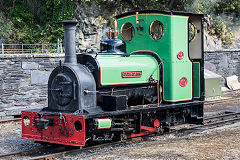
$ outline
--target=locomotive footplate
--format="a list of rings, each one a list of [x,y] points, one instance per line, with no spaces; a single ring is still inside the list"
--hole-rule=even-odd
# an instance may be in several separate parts
[[[202,108],[202,110],[198,110],[199,114],[203,119],[203,109],[204,101],[195,101],[191,102],[182,102],[176,103],[162,104],[158,105],[156,104],[140,105],[136,106],[132,106],[124,110],[111,111],[107,112],[103,112],[91,114],[86,115],[85,118],[87,119],[97,117],[104,117],[118,115],[134,113],[143,112],[159,111],[164,110],[174,109],[179,108],[179,109],[187,107],[198,107]]]

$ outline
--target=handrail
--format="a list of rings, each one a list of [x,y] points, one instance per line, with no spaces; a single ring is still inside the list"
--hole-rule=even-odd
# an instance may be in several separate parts
[[[62,44],[58,39],[58,43],[51,43],[33,44],[7,44],[1,43],[0,46],[0,54],[24,54],[28,53],[32,54],[37,53],[41,53],[45,54],[52,53],[63,53],[63,48]]]

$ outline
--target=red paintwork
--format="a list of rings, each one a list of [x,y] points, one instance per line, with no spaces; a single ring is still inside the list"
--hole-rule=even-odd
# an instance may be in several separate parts
[[[184,55],[183,52],[179,52],[177,55],[177,57],[179,60],[183,59]]]
[[[160,125],[161,125],[159,120],[157,118],[155,121],[154,119],[153,127],[160,127]]]
[[[38,141],[53,143],[66,145],[77,146],[84,146],[85,144],[85,119],[83,115],[61,114],[65,117],[68,131],[68,136],[61,134],[60,129],[60,117],[58,116],[43,116],[42,118],[46,119],[49,118],[53,118],[54,120],[54,125],[52,126],[48,126],[48,129],[43,129],[43,136],[41,141],[41,134],[40,130],[37,130],[33,125],[34,118],[37,112],[29,111],[22,111],[22,138],[31,140]],[[81,131],[77,131],[76,132],[74,123],[78,120],[82,123],[82,129]],[[30,123],[28,126],[24,126],[23,119],[26,115],[30,119]],[[65,126],[62,120],[62,124],[63,132],[66,133]]]
[[[138,134],[132,134],[127,137],[130,138],[138,137],[151,134],[156,133],[156,129],[152,127],[142,126],[141,127],[142,130],[147,130],[145,131],[144,131]]]
[[[123,78],[136,77],[141,77],[142,75],[142,71],[125,71],[127,72],[122,72],[122,76]]]
[[[182,77],[179,82],[179,84],[181,87],[185,87],[187,85],[188,81],[186,77]]]

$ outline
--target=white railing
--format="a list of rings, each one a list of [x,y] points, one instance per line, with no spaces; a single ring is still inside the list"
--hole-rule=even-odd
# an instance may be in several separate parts
[[[51,43],[45,44],[47,43],[37,44],[3,44],[5,43],[0,44],[0,54],[29,54],[40,53],[44,54],[53,53],[63,53],[63,48],[62,43],[58,42],[59,43]]]

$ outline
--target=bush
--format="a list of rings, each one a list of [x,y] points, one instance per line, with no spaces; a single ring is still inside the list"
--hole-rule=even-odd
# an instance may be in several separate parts
[[[235,39],[233,32],[232,33],[231,28],[227,27],[226,23],[225,23],[223,18],[221,16],[217,16],[214,21],[213,25],[210,27],[213,28],[215,30],[215,34],[219,36],[222,40],[222,42],[226,45],[232,44]]]
[[[63,39],[63,30],[61,22],[64,19],[72,19],[74,12],[74,0],[16,0],[3,0],[4,7],[2,6],[1,10],[9,10],[9,12],[4,12],[6,17],[10,17],[8,18],[11,19],[11,24],[15,27],[11,27],[14,34],[11,34],[7,41],[14,43],[56,43],[57,38]],[[1,26],[1,30],[5,28],[5,26]]]
[[[0,12],[4,13],[7,19],[0,27],[0,36],[6,39],[6,41],[14,43],[56,43],[58,38],[63,39],[63,30],[61,22],[64,19],[72,19],[74,13],[75,3],[80,3],[89,1],[91,0],[0,0]],[[233,40],[232,24],[227,23],[231,21],[235,22],[240,16],[240,0],[137,0],[119,0],[115,1],[109,0],[95,0],[96,4],[108,6],[111,11],[118,13],[122,11],[128,11],[152,9],[186,11],[208,14],[212,15],[214,22],[211,28],[217,36],[221,38],[225,44],[230,44]],[[223,15],[227,15],[231,19],[222,19]]]

